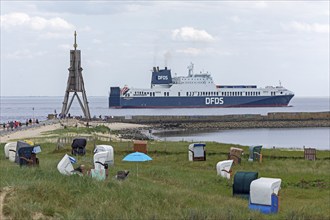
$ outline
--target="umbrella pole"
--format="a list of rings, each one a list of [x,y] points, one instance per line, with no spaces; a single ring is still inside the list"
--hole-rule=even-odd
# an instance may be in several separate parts
[[[138,183],[138,162],[137,164],[137,185]]]

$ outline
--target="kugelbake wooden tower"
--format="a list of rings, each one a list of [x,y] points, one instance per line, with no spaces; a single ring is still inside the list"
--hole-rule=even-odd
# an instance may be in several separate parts
[[[91,118],[88,103],[82,75],[81,58],[81,51],[77,49],[76,37],[77,35],[75,30],[74,37],[74,50],[70,50],[70,62],[69,73],[66,90],[63,103],[61,114],[62,117],[67,117],[74,98],[77,97],[79,103],[83,112],[85,118],[89,120]],[[69,103],[68,102],[70,95],[70,93],[74,93],[73,94]],[[81,93],[82,97],[82,101],[78,94],[77,93]]]

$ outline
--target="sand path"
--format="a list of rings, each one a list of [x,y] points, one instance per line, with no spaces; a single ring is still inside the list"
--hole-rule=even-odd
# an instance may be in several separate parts
[[[41,133],[54,130],[64,127],[60,124],[60,122],[52,124],[48,125],[42,125],[38,127],[29,128],[24,130],[19,130],[5,134],[5,135],[0,136],[0,143],[6,143],[10,141],[11,140],[23,139],[41,137],[44,135]],[[138,124],[122,123],[103,123],[91,122],[90,124],[91,126],[102,125],[109,127],[112,130],[116,130],[129,129],[136,128],[145,127],[145,125]],[[77,123],[79,127],[80,126],[77,121],[72,122],[71,120],[71,124]]]

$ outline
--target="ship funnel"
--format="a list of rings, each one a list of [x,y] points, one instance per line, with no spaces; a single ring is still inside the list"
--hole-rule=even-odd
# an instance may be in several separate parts
[[[165,67],[165,70],[167,70],[167,67]]]
[[[157,66],[157,72],[159,72],[159,66]]]
[[[156,67],[153,67],[153,72],[156,72]]]

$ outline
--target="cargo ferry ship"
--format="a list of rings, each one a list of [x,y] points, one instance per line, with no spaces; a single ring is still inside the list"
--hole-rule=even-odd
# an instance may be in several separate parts
[[[178,76],[172,77],[171,70],[166,67],[163,70],[158,67],[153,67],[151,82],[151,88],[145,89],[131,88],[125,85],[123,88],[117,87],[110,87],[109,104],[109,108],[208,108],[231,107],[274,107],[287,106],[294,95],[294,93],[281,86],[268,86],[264,88],[259,88],[255,85],[216,85],[213,80],[210,74],[201,72],[195,75],[193,71],[193,64],[188,66],[188,76]]]

